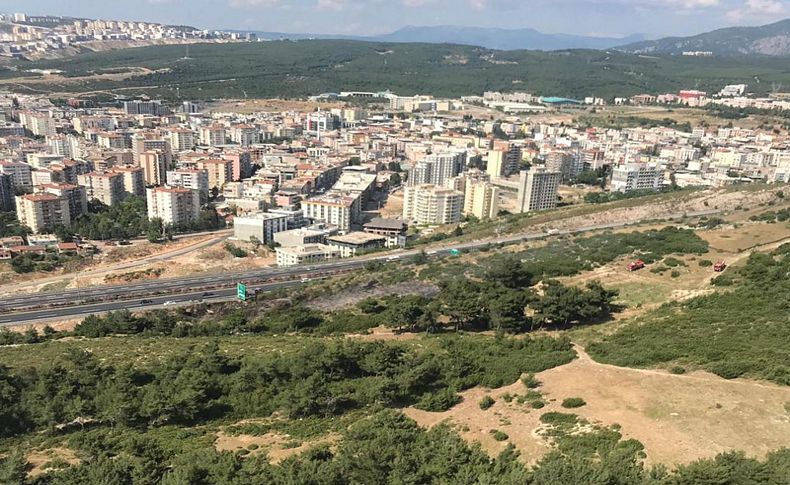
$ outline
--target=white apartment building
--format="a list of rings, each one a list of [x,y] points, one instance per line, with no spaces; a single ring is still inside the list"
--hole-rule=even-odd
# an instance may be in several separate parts
[[[438,185],[443,185],[447,179],[454,177],[463,171],[466,165],[466,151],[460,151],[458,152],[446,152],[428,155],[423,159],[419,161],[409,170],[408,185],[413,186],[425,184]]]
[[[481,181],[475,181],[471,179],[467,179],[464,194],[464,208],[463,213],[466,215],[472,215],[480,219],[493,219],[498,215],[499,209],[499,199],[500,189],[489,182]]]
[[[310,244],[308,245],[289,247],[280,247],[276,248],[276,257],[277,265],[281,267],[296,266],[295,265],[316,263],[330,259],[340,257],[340,250],[324,244]]]
[[[245,147],[258,143],[259,138],[257,129],[254,125],[245,124],[241,125],[238,125],[231,127],[231,139],[233,142]]]
[[[656,165],[650,164],[626,164],[615,167],[612,172],[611,191],[626,192],[637,190],[659,190],[663,177],[663,173]]]
[[[55,120],[45,113],[23,112],[19,113],[20,120],[20,124],[34,135],[37,136],[52,136],[56,135],[56,129]]]
[[[147,189],[147,197],[148,215],[149,219],[160,218],[165,225],[180,226],[196,221],[199,217],[200,207],[199,195],[197,191],[178,187],[153,187]]]
[[[67,227],[71,225],[71,216],[69,208],[69,202],[67,198],[49,193],[35,193],[16,197],[16,205],[17,217],[21,225],[29,227],[35,234],[48,232],[52,232],[56,226],[62,225]]]
[[[6,174],[10,176],[11,184],[15,187],[25,189],[30,189],[33,187],[32,178],[32,169],[30,165],[21,162],[5,161],[0,161],[0,174]]]
[[[201,204],[207,202],[210,188],[208,171],[199,169],[177,169],[167,172],[167,185],[174,187],[180,187],[198,191],[200,195]]]
[[[233,161],[224,159],[203,159],[198,161],[197,168],[201,170],[207,170],[209,189],[215,188],[220,189],[228,182],[233,181]]]
[[[46,138],[46,141],[49,148],[49,153],[69,159],[81,156],[78,142],[76,137],[69,135],[54,135]]]
[[[195,132],[190,129],[184,128],[171,128],[168,133],[168,138],[173,151],[181,152],[191,150],[197,145]]]
[[[123,179],[123,184],[125,195],[132,195],[141,197],[145,197],[145,184],[144,171],[142,167],[128,166],[116,166],[111,169],[111,172],[122,175]]]
[[[519,188],[517,198],[517,211],[521,213],[544,210],[556,207],[557,203],[557,195],[560,182],[562,175],[560,172],[551,172],[541,168],[534,168],[527,171],[521,171],[519,178]]]
[[[224,125],[214,124],[215,125],[206,126],[199,128],[199,141],[201,145],[208,146],[217,146],[226,144],[226,131]]]
[[[240,241],[250,241],[253,237],[264,244],[268,244],[274,240],[274,234],[288,230],[287,216],[268,213],[259,213],[244,217],[234,217],[234,238]]]
[[[456,190],[425,184],[412,187],[406,187],[404,194],[403,218],[421,225],[436,225],[456,223],[460,221],[464,200],[464,194]]]

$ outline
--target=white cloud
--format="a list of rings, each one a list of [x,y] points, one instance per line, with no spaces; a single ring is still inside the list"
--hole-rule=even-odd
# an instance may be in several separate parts
[[[229,6],[233,8],[255,8],[272,7],[276,6],[280,4],[280,0],[228,0]]]
[[[732,23],[740,22],[745,20],[765,22],[773,20],[778,20],[778,17],[786,14],[788,10],[787,6],[787,2],[780,0],[746,0],[744,4],[740,7],[729,10],[726,14],[726,18]]]

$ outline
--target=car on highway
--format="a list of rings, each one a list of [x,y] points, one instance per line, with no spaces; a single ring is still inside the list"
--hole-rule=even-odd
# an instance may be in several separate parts
[[[141,306],[142,305],[151,304],[154,302],[152,300],[148,299],[144,299],[140,301]]]
[[[211,292],[203,292],[202,295],[203,298],[208,297],[215,296],[215,293]]]
[[[172,300],[170,300],[163,303],[163,306],[169,306],[177,304],[177,302]]]

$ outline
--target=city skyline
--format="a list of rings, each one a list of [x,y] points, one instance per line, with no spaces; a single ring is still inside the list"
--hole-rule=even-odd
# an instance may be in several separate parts
[[[0,11],[12,12],[19,11],[33,15],[52,15],[144,21],[182,25],[186,24],[205,29],[228,29],[367,36],[385,34],[406,26],[462,25],[479,27],[532,28],[545,33],[561,33],[578,35],[619,37],[640,33],[653,37],[694,34],[728,26],[765,24],[784,18],[790,11],[790,2],[783,0],[634,0],[533,0],[522,2],[511,0],[401,0],[390,2],[371,0],[353,2],[346,0],[137,0],[123,3],[76,0],[65,3],[52,0],[29,0],[23,6],[14,1],[0,0]],[[566,15],[571,8],[575,15]]]

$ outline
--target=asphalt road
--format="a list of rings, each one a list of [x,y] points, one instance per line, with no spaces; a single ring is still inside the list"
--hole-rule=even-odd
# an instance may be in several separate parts
[[[258,289],[267,291],[301,284],[309,280],[358,269],[370,260],[397,261],[412,257],[423,249],[394,251],[386,254],[293,267],[259,269],[238,273],[221,273],[179,278],[154,280],[123,285],[113,285],[34,294],[0,299],[0,326],[4,326],[24,323],[69,319],[121,309],[139,310],[166,307],[183,306],[203,300],[208,302],[233,300],[236,296],[236,284],[242,282],[248,285],[248,290]],[[539,232],[505,236],[492,239],[455,244],[451,246],[424,248],[429,257],[449,255],[453,249],[476,249],[490,244],[511,243],[592,231],[618,228],[643,222],[638,220],[580,227],[570,230],[555,231],[550,234]],[[713,210],[684,215],[691,216],[710,215],[721,211]]]

